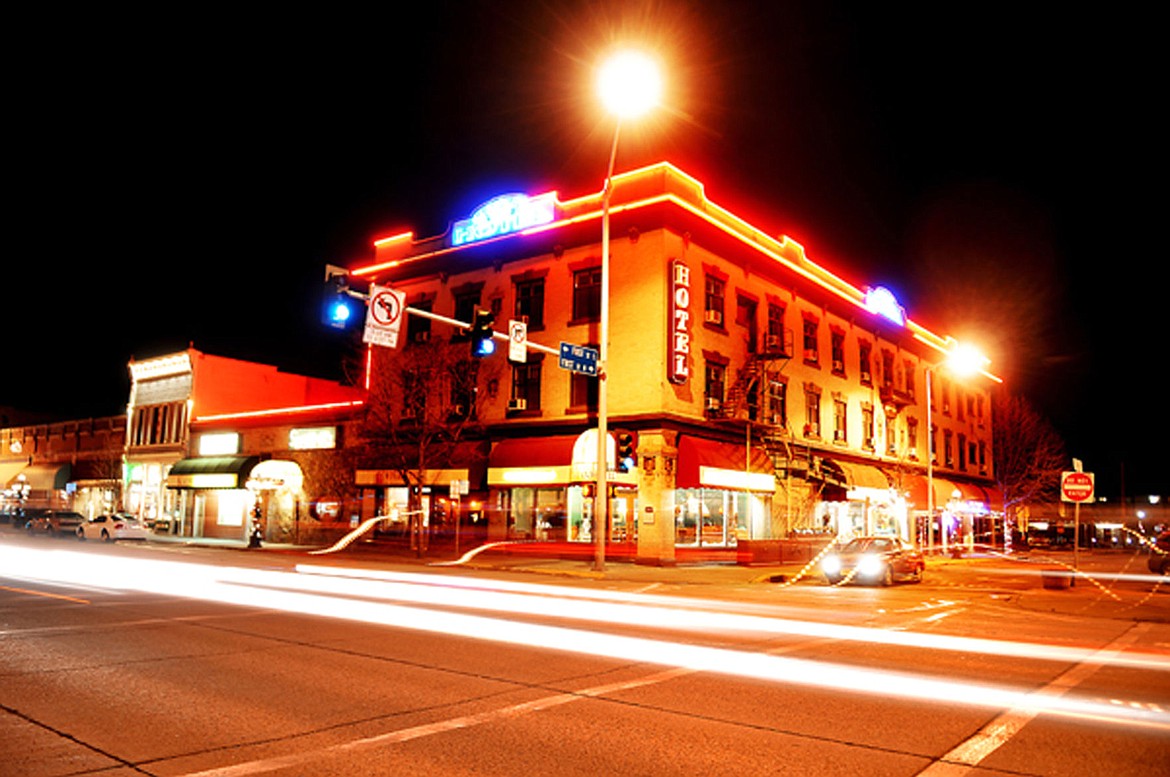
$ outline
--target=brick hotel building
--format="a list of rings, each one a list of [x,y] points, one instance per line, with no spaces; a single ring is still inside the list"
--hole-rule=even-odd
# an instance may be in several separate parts
[[[614,176],[612,194],[608,426],[636,438],[637,465],[624,473],[610,460],[610,542],[626,544],[643,563],[673,563],[678,548],[752,546],[807,533],[835,535],[886,533],[919,540],[926,536],[928,446],[933,452],[936,517],[958,540],[987,509],[992,472],[991,387],[996,378],[986,373],[959,384],[938,368],[954,340],[916,324],[881,285],[857,286],[814,262],[794,240],[770,236],[708,199],[700,181],[664,163]],[[477,309],[492,311],[497,332],[523,320],[529,341],[555,349],[562,343],[596,347],[599,336],[601,253],[601,193],[563,201],[553,194],[496,197],[441,235],[421,240],[406,232],[376,241],[373,256],[349,266],[352,283],[366,281],[402,292],[407,307],[470,323]],[[503,346],[487,359],[466,359],[460,368],[473,384],[426,399],[457,419],[474,419],[476,432],[419,471],[430,511],[452,481],[468,480],[468,501],[487,523],[489,539],[551,539],[592,542],[592,484],[596,482],[596,379],[561,368],[555,355],[529,349],[525,362],[512,362]],[[413,361],[462,336],[459,328],[437,319],[407,313],[397,348],[371,347],[368,380],[372,397],[384,396],[388,422],[408,431],[417,407],[407,407],[402,389],[377,391],[395,373],[409,373]],[[369,513],[402,506],[407,478],[397,469],[372,462],[355,474]],[[925,381],[933,375],[933,405],[929,429]]]

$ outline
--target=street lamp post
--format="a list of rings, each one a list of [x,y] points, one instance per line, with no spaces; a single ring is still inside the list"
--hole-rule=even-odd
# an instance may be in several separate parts
[[[623,52],[609,59],[600,71],[599,91],[609,110],[617,116],[602,196],[602,255],[600,301],[598,384],[598,446],[593,524],[595,551],[594,567],[598,571],[604,571],[609,518],[608,485],[608,379],[610,224],[609,214],[613,183],[613,174],[622,120],[639,114],[654,106],[659,97],[660,83],[657,68],[651,59],[637,52]]]
[[[937,365],[928,366],[925,370],[927,414],[927,469],[928,539],[929,551],[933,554],[935,541],[934,534],[934,520],[935,500],[933,484],[933,468],[935,435],[933,425],[933,379],[935,371],[938,367],[945,367],[960,377],[967,377],[985,370],[990,361],[973,346],[960,345],[948,338],[949,347],[942,362]],[[948,545],[947,528],[940,517],[939,527],[943,554],[946,554]]]

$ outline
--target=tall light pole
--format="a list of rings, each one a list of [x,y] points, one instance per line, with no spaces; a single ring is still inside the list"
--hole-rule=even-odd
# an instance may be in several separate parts
[[[928,542],[930,552],[934,551],[934,503],[933,476],[934,442],[935,438],[933,424],[933,378],[937,368],[945,368],[958,377],[965,378],[985,370],[990,361],[974,346],[956,344],[953,340],[948,340],[949,348],[940,363],[926,367],[925,371],[927,414],[927,460]],[[940,522],[940,530],[943,554],[947,551],[947,536],[946,527]]]
[[[604,571],[609,518],[608,483],[608,436],[607,370],[609,327],[609,283],[610,226],[609,217],[613,174],[622,120],[634,117],[652,108],[659,99],[661,84],[656,64],[648,57],[635,51],[623,51],[608,59],[599,72],[598,90],[607,109],[617,117],[602,196],[602,256],[600,301],[598,385],[598,447],[593,525],[596,571]]]

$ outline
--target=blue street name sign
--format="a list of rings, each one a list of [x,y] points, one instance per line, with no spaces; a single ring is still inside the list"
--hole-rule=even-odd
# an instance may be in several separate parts
[[[597,365],[599,358],[600,352],[596,349],[564,342],[560,342],[559,366],[564,369],[591,376],[597,376]]]

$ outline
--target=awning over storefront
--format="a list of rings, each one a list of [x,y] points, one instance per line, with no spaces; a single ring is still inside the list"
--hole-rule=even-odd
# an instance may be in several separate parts
[[[357,486],[376,487],[402,487],[408,485],[401,472],[397,470],[357,470],[355,481]],[[448,486],[453,482],[458,481],[469,480],[470,474],[469,469],[430,469],[422,471],[421,480],[423,486]]]
[[[750,456],[745,445],[710,440],[689,436],[681,436],[679,443],[678,465],[675,484],[679,488],[697,488],[702,487],[771,492],[776,488],[772,461],[763,450],[756,448],[751,449]]]
[[[65,489],[71,477],[73,467],[68,463],[62,464],[34,464],[22,467],[14,473],[7,485],[20,481],[27,483],[30,488],[36,490],[60,490]]]
[[[571,435],[503,440],[494,445],[488,459],[488,486],[500,487],[587,484],[596,481],[597,441],[596,430],[590,429],[579,435]],[[617,486],[637,486],[637,472],[618,473],[614,469],[616,447],[613,435],[609,434],[608,454],[610,483]]]
[[[172,467],[167,477],[167,487],[174,489],[235,489],[242,488],[252,470],[260,461],[258,457],[250,456],[212,456],[182,459]]]
[[[933,480],[934,492],[934,505],[936,509],[944,508],[949,502],[977,503],[986,507],[988,498],[984,489],[977,485],[935,476]],[[903,483],[907,484],[908,501],[918,510],[928,510],[927,486],[928,478],[916,475],[909,475],[904,477]]]
[[[890,481],[881,470],[874,466],[860,463],[838,462],[845,476],[847,486],[851,489],[863,488],[880,490],[884,491],[890,488]]]
[[[492,486],[548,485],[572,483],[572,466],[573,450],[577,440],[577,435],[565,435],[540,438],[527,438],[500,441],[493,446],[488,463],[488,483]]]
[[[0,488],[5,488],[9,487],[18,474],[28,467],[28,461],[24,459],[17,461],[0,462]]]

